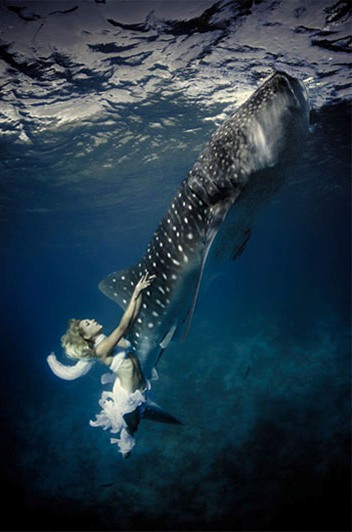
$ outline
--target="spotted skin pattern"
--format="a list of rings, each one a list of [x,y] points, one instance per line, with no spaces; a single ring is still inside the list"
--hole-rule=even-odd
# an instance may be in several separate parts
[[[153,235],[143,256],[138,264],[126,270],[112,273],[99,284],[102,292],[125,309],[138,279],[147,271],[157,277],[148,290],[144,291],[141,311],[131,331],[130,338],[145,373],[148,378],[159,357],[160,345],[167,334],[181,325],[193,312],[204,264],[211,245],[229,210],[238,217],[233,227],[234,254],[241,249],[257,210],[271,197],[280,184],[279,169],[297,153],[298,139],[303,139],[308,127],[308,99],[303,83],[282,72],[276,72],[229,118],[215,131],[194,165],[180,186],[170,206]]]

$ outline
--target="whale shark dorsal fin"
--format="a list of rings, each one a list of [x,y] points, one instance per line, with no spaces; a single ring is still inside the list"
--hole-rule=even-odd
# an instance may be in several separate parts
[[[110,274],[100,282],[98,286],[102,293],[115,302],[124,310],[125,310],[132,295],[134,289],[139,279],[138,270],[135,266],[130,268],[114,272]]]

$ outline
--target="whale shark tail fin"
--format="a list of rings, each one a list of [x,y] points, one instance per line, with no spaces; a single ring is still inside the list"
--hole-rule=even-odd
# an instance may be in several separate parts
[[[148,399],[145,407],[143,411],[142,418],[153,421],[162,423],[175,424],[183,424],[178,419],[166,411],[156,403],[152,400]]]

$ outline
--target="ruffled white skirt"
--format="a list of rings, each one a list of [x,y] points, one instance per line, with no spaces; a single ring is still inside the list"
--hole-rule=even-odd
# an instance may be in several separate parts
[[[110,441],[113,444],[117,444],[120,453],[124,455],[130,452],[135,445],[135,439],[131,436],[127,430],[128,425],[124,419],[124,415],[132,412],[142,405],[146,402],[146,392],[141,393],[138,389],[133,393],[129,392],[122,387],[119,378],[116,376],[112,391],[103,391],[100,399],[99,404],[102,409],[100,413],[96,415],[96,421],[89,420],[90,425],[94,427],[101,427],[105,430],[110,429],[110,432],[114,434],[120,433],[118,438],[111,438]],[[106,379],[102,381],[106,383]]]

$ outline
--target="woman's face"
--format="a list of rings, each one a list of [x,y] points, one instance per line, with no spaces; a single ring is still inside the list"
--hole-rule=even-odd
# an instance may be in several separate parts
[[[83,337],[88,340],[91,339],[101,332],[103,328],[103,326],[93,319],[84,319],[80,321],[79,328],[82,333]]]

